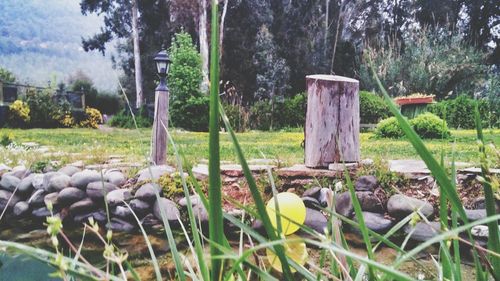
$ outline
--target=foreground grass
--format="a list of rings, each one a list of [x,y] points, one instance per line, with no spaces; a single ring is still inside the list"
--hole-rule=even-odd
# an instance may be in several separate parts
[[[31,162],[40,159],[60,160],[64,161],[83,160],[90,163],[105,160],[108,156],[117,154],[125,156],[126,160],[134,162],[144,162],[144,155],[148,154],[151,129],[143,129],[139,131],[115,128],[103,130],[81,129],[34,129],[26,130],[1,128],[0,135],[9,134],[16,143],[31,142],[36,142],[44,146],[50,146],[53,153],[58,151],[71,154],[65,157],[51,156],[40,154],[29,154]],[[255,131],[236,134],[249,159],[265,157],[271,159],[276,159],[285,165],[290,165],[296,163],[303,163],[302,132],[260,132]],[[382,159],[419,159],[414,149],[406,139],[376,139],[372,133],[361,133],[361,152],[362,158]],[[426,140],[425,143],[434,156],[439,157],[442,149],[447,157],[451,157],[451,153],[454,139],[456,139],[456,161],[475,163],[480,159],[477,146],[475,130],[453,130],[451,139],[445,140]],[[190,161],[196,163],[203,159],[208,159],[208,133],[202,133],[174,130],[172,134],[174,139]],[[221,160],[226,161],[237,162],[228,133],[221,133],[220,144]],[[493,143],[498,147],[500,143],[500,129],[491,130],[487,129],[485,133],[485,143]],[[12,166],[23,157],[15,157],[3,152],[0,156],[0,163],[8,161]],[[173,156],[173,149],[169,146],[169,154]],[[168,158],[174,163],[174,156]],[[493,165],[499,166],[498,162]]]

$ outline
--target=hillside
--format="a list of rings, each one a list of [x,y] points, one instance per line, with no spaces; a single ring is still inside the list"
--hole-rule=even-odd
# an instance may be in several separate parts
[[[103,90],[114,91],[116,87],[116,76],[113,71],[109,52],[105,58],[100,53],[85,53],[81,47],[81,38],[89,36],[99,31],[101,19],[96,16],[83,16],[80,12],[79,1],[73,0],[0,0],[0,66],[14,72],[20,81],[32,83],[39,85],[46,85],[48,80],[65,81],[69,75],[74,74],[80,69],[92,79],[97,87]]]

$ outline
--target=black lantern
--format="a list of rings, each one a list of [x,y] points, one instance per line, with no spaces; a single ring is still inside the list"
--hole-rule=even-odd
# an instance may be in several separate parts
[[[162,47],[162,49],[154,58],[154,60],[156,64],[158,76],[160,77],[160,83],[157,88],[156,90],[164,91],[168,90],[165,79],[168,73],[169,69],[169,65],[171,61],[166,50]]]
[[[169,65],[171,61],[166,50],[163,49],[156,55],[154,59],[157,67],[157,72],[160,77],[164,77],[168,74],[169,66]]]

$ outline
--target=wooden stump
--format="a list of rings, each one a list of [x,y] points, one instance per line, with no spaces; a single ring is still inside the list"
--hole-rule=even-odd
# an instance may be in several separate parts
[[[155,97],[155,108],[153,128],[152,136],[151,151],[151,160],[157,165],[161,165],[166,164],[167,154],[167,133],[166,128],[168,128],[168,120],[169,98],[169,94],[168,90],[156,90]]]
[[[312,168],[318,168],[327,167],[330,163],[353,162],[358,162],[360,158],[359,127],[360,123],[359,108],[359,83],[357,80],[341,76],[325,75],[310,75],[306,77],[308,98],[307,101],[307,109],[305,129],[305,166]]]

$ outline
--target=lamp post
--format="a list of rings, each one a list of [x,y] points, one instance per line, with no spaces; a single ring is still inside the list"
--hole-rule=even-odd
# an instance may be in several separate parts
[[[160,79],[160,83],[155,90],[155,107],[153,129],[152,135],[151,160],[155,165],[162,165],[166,163],[167,147],[167,137],[168,119],[169,97],[169,90],[166,82],[166,78],[169,69],[170,59],[167,52],[163,48],[154,58],[156,65],[158,75]]]

